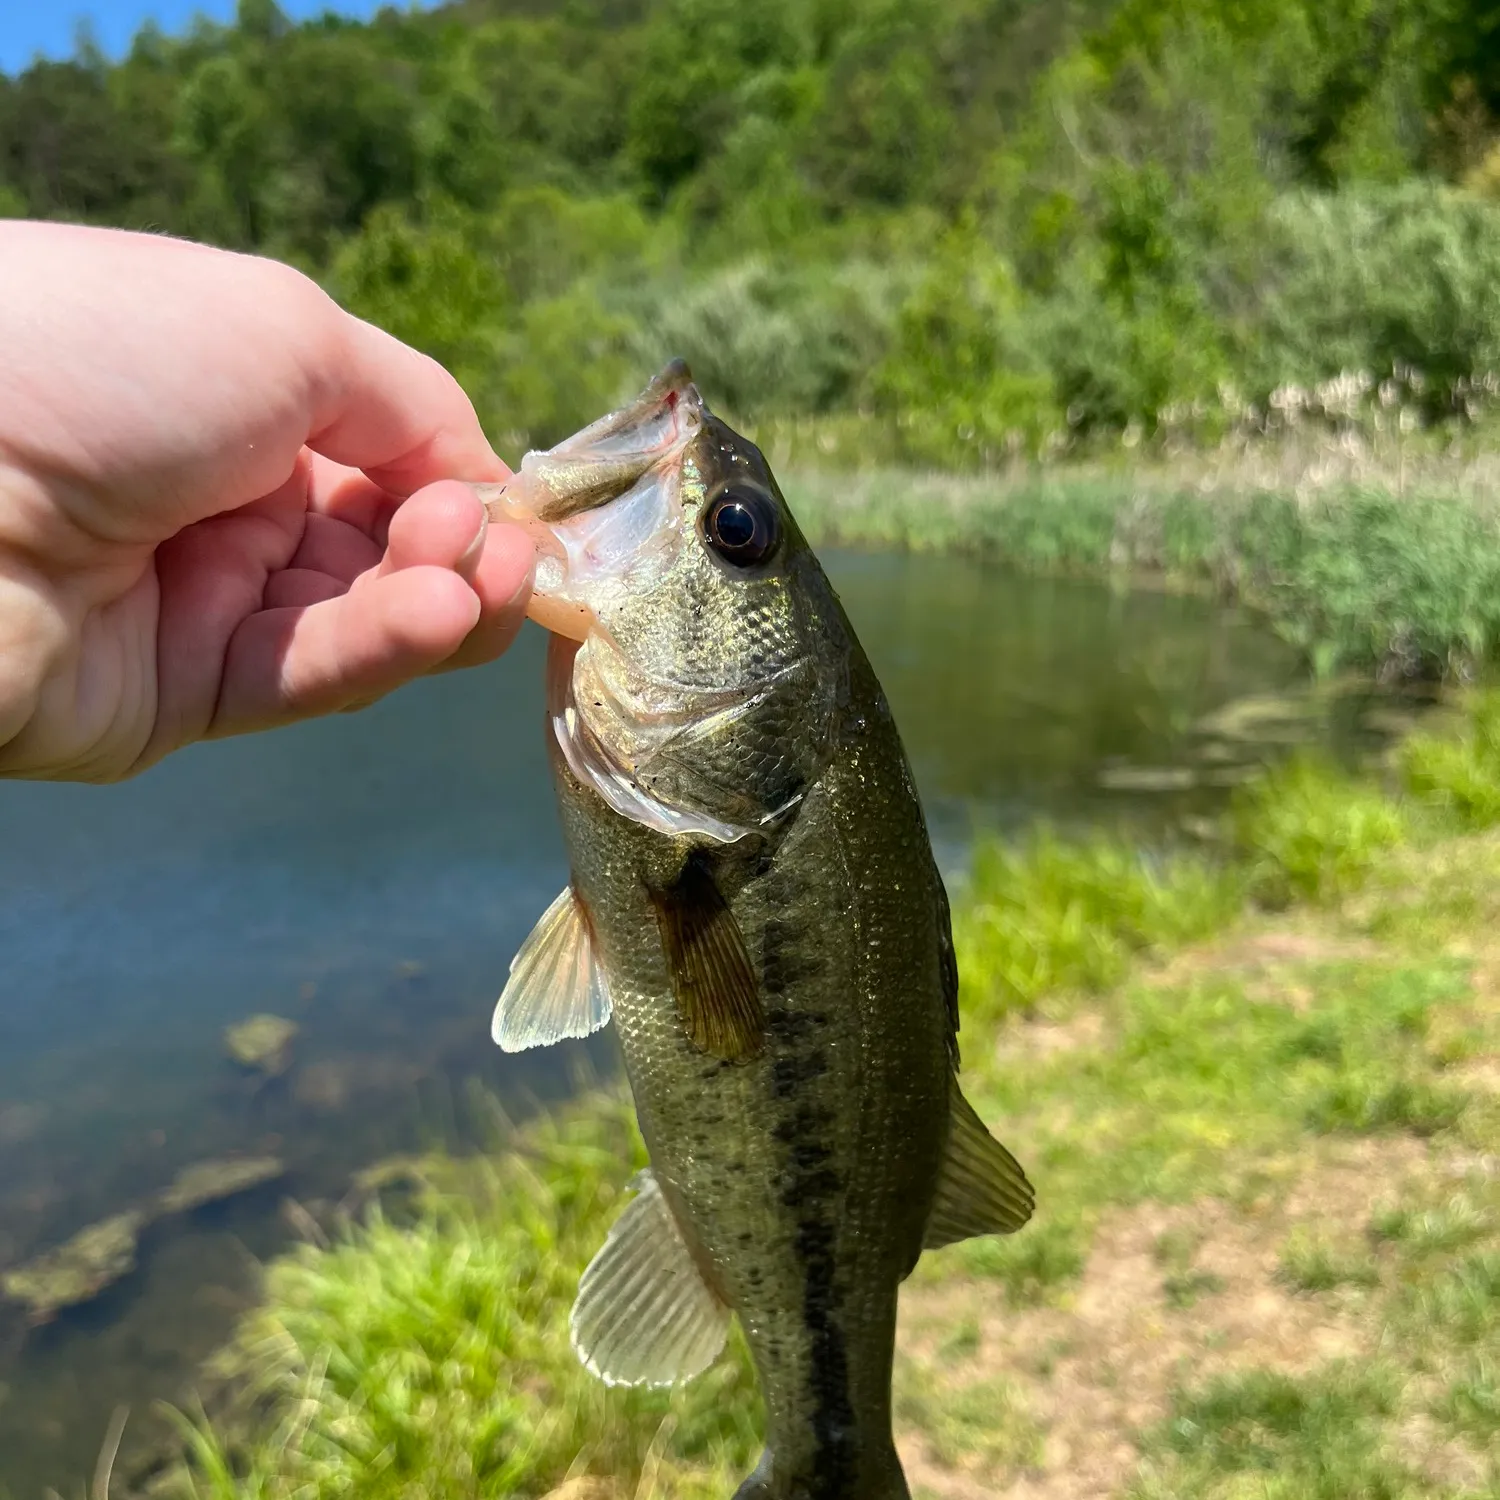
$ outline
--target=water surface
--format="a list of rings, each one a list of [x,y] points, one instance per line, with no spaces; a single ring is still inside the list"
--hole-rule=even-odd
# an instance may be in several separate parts
[[[0,786],[0,1267],[16,1264],[159,1189],[185,1164],[227,1152],[274,1151],[290,1168],[279,1184],[150,1232],[137,1271],[92,1304],[18,1341],[0,1316],[0,1487],[32,1500],[48,1485],[76,1494],[115,1404],[133,1404],[132,1433],[150,1431],[149,1400],[180,1395],[197,1361],[222,1338],[253,1287],[253,1262],[287,1242],[283,1198],[317,1205],[346,1193],[351,1173],[381,1155],[460,1135],[465,1087],[483,1081],[516,1113],[569,1091],[579,1059],[610,1067],[609,1039],[510,1059],[488,1041],[489,1016],[514,949],[566,876],[541,739],[541,636],[530,629],[503,663],[418,684],[370,710],[263,737],[196,747],[123,787]],[[1041,816],[1067,823],[1130,819],[1152,836],[1223,798],[1219,785],[1177,786],[1159,770],[1192,762],[1202,717],[1245,695],[1281,692],[1301,682],[1294,653],[1239,611],[1194,598],[1022,579],[969,560],[836,553],[826,561],[894,706],[944,866],[957,872],[976,826],[1013,830]],[[257,1010],[287,1015],[301,1024],[293,1073],[269,1089],[238,1073],[223,1055],[223,1028]],[[1346,749],[1359,738],[1354,700],[1313,731]]]

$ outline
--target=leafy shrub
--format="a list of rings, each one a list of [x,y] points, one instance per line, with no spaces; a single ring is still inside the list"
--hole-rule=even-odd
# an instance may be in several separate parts
[[[1147,289],[1127,303],[1079,280],[1066,282],[1053,297],[1031,309],[1027,322],[1052,378],[1055,401],[1076,433],[1121,429],[1138,422],[1150,431],[1173,406],[1209,397],[1230,372],[1222,346],[1221,332],[1193,292]]]
[[[549,447],[605,413],[644,384],[638,365],[630,357],[630,342],[636,330],[628,318],[606,306],[588,283],[580,283],[557,297],[526,303],[513,325],[496,342],[495,363],[485,378],[475,403],[515,456],[520,449]]]
[[[793,266],[750,259],[689,282],[676,277],[659,281],[627,301],[637,329],[630,345],[641,365],[653,368],[671,355],[685,356],[710,402],[742,418],[775,411],[809,414],[848,403],[865,370],[880,356],[892,318],[899,282],[898,274],[866,264]]]
[[[437,204],[420,217],[389,205],[375,210],[358,233],[341,244],[328,277],[328,290],[350,310],[446,364],[472,391],[490,378],[498,335],[508,313],[510,299],[494,261],[493,249],[483,220],[454,206]]]
[[[1380,376],[1403,364],[1422,372],[1433,407],[1446,407],[1454,384],[1462,378],[1500,368],[1500,205],[1420,180],[1390,186],[1352,185],[1334,193],[1285,195],[1276,203],[1269,220],[1273,257],[1258,344],[1259,389],[1292,381],[1313,382],[1343,371],[1368,371]]]
[[[922,278],[901,307],[891,345],[870,379],[870,391],[879,408],[895,416],[903,455],[919,462],[953,466],[996,458],[1012,447],[1033,447],[1045,431],[1061,424],[1052,396],[1053,380],[1037,358],[1026,351],[1016,320],[1021,298],[1008,264],[977,231],[972,220],[966,220],[944,236]]]
[[[487,220],[490,249],[503,273],[511,298],[518,304],[562,296],[582,280],[607,271],[611,280],[619,279],[648,257],[652,241],[651,228],[637,205],[626,195],[587,197],[568,193],[549,183],[511,189],[498,202]]]

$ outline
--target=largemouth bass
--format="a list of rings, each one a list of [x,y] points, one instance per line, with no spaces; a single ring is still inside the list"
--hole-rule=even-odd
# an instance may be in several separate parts
[[[758,449],[709,412],[681,362],[669,366],[635,402],[546,453],[528,455],[514,481],[485,493],[493,514],[530,527],[540,550],[533,616],[553,632],[548,661],[549,744],[572,878],[517,955],[493,1022],[496,1042],[513,1051],[616,1026],[651,1167],[582,1279],[571,1319],[572,1342],[587,1368],[610,1383],[670,1384],[699,1373],[719,1355],[733,1314],[740,1318],[766,1404],[766,1452],[735,1500],[909,1500],[890,1425],[897,1290],[924,1248],[1023,1226],[1034,1194],[1015,1158],[991,1136],[958,1088],[957,979],[948,904],[905,755],[886,700],[837,598]]]

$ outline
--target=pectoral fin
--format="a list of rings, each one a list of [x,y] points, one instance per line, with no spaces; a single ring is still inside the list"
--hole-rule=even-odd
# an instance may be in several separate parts
[[[679,1013],[694,1044],[714,1056],[738,1063],[759,1054],[764,1044],[764,1017],[758,983],[738,924],[709,872],[691,861],[675,885],[655,898],[657,917]]]
[[[513,959],[510,977],[497,1005],[492,1026],[493,1039],[504,1050],[513,1052],[589,1035],[609,1022],[612,1010],[606,975],[596,953],[587,915],[570,885],[553,901]]]
[[[956,1076],[950,1083],[950,1130],[936,1198],[927,1226],[924,1247],[931,1249],[976,1236],[1015,1232],[1028,1221],[1034,1205],[1034,1192],[1023,1171],[1009,1151],[993,1138],[961,1091]]]
[[[723,1349],[731,1314],[705,1282],[652,1172],[648,1169],[637,1178],[638,1195],[628,1204],[583,1275],[570,1320],[572,1345],[587,1369],[610,1385],[668,1385],[689,1379],[706,1369]]]

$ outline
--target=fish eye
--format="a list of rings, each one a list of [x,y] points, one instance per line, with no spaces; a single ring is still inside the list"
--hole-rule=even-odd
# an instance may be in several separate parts
[[[710,548],[727,562],[739,567],[753,567],[763,563],[775,552],[780,539],[780,522],[775,500],[763,490],[744,484],[732,484],[723,489],[711,500],[703,515],[703,535]]]

